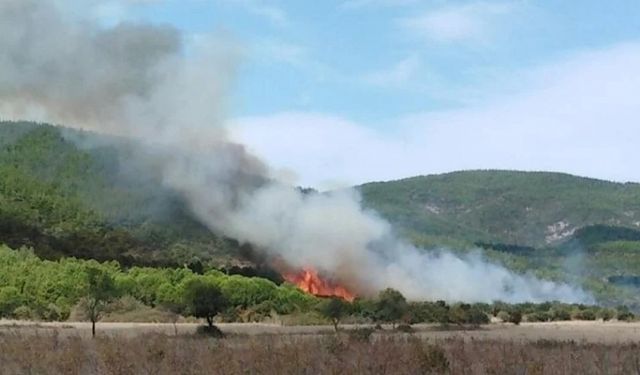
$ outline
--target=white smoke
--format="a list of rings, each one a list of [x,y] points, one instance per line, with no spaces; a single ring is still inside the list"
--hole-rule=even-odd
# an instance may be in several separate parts
[[[123,24],[110,28],[103,28],[89,21],[79,22],[70,19],[50,1],[24,0],[3,0],[0,5],[0,109],[5,117],[32,117],[105,132],[131,136],[143,140],[155,154],[163,169],[164,183],[181,194],[189,203],[194,214],[213,231],[253,245],[258,249],[295,267],[312,267],[339,280],[358,293],[372,293],[387,287],[396,288],[411,299],[442,299],[452,301],[587,301],[591,298],[581,289],[512,273],[502,266],[486,262],[479,253],[460,258],[447,251],[428,252],[414,247],[395,237],[390,224],[371,211],[363,209],[357,191],[351,190],[319,194],[306,194],[275,179],[269,168],[239,145],[229,142],[224,131],[225,95],[236,66],[238,49],[220,39],[213,39],[185,54],[179,31],[165,26]]]

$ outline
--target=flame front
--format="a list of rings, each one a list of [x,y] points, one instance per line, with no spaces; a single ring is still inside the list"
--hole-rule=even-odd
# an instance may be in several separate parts
[[[302,290],[313,295],[326,297],[333,296],[339,297],[347,301],[351,302],[355,299],[355,295],[342,286],[336,285],[332,282],[321,278],[315,270],[310,268],[302,268],[304,269],[297,273],[284,273],[283,276],[285,280],[295,285]]]

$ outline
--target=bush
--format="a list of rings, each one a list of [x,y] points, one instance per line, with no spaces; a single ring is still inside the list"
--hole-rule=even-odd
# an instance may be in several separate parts
[[[547,322],[551,320],[551,317],[549,313],[541,311],[540,311],[529,314],[525,316],[527,322]]]
[[[571,316],[570,312],[566,309],[562,307],[555,307],[550,310],[550,317],[552,321],[566,321],[571,320]]]
[[[632,313],[628,311],[624,311],[622,312],[618,312],[617,317],[616,315],[617,320],[621,321],[625,321],[627,322],[635,320],[635,315]]]
[[[469,324],[474,326],[478,326],[482,324],[488,324],[490,321],[488,315],[484,312],[477,306],[472,306],[468,304],[455,304],[449,311],[448,317],[450,322],[461,325],[465,324]]]
[[[68,319],[69,313],[64,311],[56,305],[51,302],[40,314],[43,320],[50,321],[62,321]]]
[[[405,298],[401,293],[396,290],[388,288],[379,293],[378,299],[376,305],[375,315],[377,320],[381,322],[393,323],[394,325],[403,318],[408,311],[408,307],[409,307]]]
[[[8,286],[0,289],[0,317],[12,315],[11,314],[14,310],[22,304],[23,300],[20,292],[16,287]]]
[[[495,316],[503,322],[508,322],[510,318],[510,314],[507,311],[501,310]]]
[[[472,307],[468,312],[468,323],[477,326],[485,324],[489,324],[490,322],[489,316],[477,307]]]
[[[596,315],[594,311],[590,309],[585,309],[583,310],[578,310],[573,312],[572,317],[573,320],[578,320],[591,321],[596,320]]]
[[[24,320],[31,320],[35,317],[33,311],[27,306],[23,305],[14,309],[12,315],[15,319]]]
[[[513,310],[515,311],[511,311],[509,314],[508,322],[518,325],[521,323],[522,319],[522,313],[518,310]]]
[[[611,320],[615,315],[615,312],[610,309],[603,308],[598,311],[597,316],[598,319],[601,319],[606,322],[607,321]]]

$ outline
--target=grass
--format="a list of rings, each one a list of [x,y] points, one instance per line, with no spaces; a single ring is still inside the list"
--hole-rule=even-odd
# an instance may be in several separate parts
[[[376,334],[367,339],[345,333],[338,335],[232,335],[223,341],[194,335],[174,336],[152,333],[135,336],[103,336],[93,339],[72,335],[25,335],[15,331],[0,333],[0,361],[3,373],[18,374],[208,374],[337,374],[341,373],[384,374],[446,373],[455,374],[564,374],[571,373],[594,374],[627,374],[640,372],[640,345],[633,343],[616,344],[567,342],[546,340],[524,342],[507,340],[467,340],[460,338],[425,340],[409,334]]]

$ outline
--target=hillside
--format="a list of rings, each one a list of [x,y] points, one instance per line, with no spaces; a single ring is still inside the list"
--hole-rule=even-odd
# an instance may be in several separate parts
[[[365,206],[376,210],[393,224],[399,233],[420,247],[446,247],[460,253],[479,247],[485,248],[484,255],[520,273],[531,272],[543,278],[570,281],[586,286],[602,301],[612,304],[620,302],[639,307],[640,267],[640,185],[608,182],[555,173],[492,171],[467,171],[440,175],[416,177],[397,181],[371,183],[359,186]],[[252,263],[245,258],[252,248],[212,233],[191,216],[179,196],[162,186],[160,173],[154,167],[153,161],[130,157],[137,145],[126,141],[44,124],[0,122],[0,242],[13,248],[30,247],[41,258],[56,259],[70,256],[88,259],[117,260],[124,266],[174,266],[187,264],[196,268],[200,264],[231,269],[233,273],[256,274],[279,280],[279,276],[267,268],[237,268]]]
[[[62,234],[105,231],[112,235],[120,230],[160,252],[188,251],[197,256],[225,256],[236,252],[234,241],[218,238],[192,218],[178,196],[162,186],[160,172],[154,169],[153,162],[129,157],[137,145],[121,140],[44,124],[0,122],[0,217],[4,218],[4,225],[28,227],[43,236],[58,236]],[[358,187],[362,194],[364,204],[386,218],[402,233],[420,241],[517,245],[538,248],[558,245],[571,238],[578,229],[595,224],[640,229],[640,184],[621,184],[555,173],[498,171],[466,171],[439,175],[423,176],[394,181],[369,183]],[[12,237],[5,232],[4,242],[11,242]]]
[[[149,165],[119,162],[126,159],[134,146],[123,141],[114,146],[97,135],[46,125],[4,122],[0,127],[0,241],[16,248],[22,246],[33,247],[37,254],[46,258],[69,256],[102,260],[115,259],[126,265],[184,264],[195,258],[220,264],[234,262],[240,252],[237,242],[214,235],[192,218],[178,197],[160,186],[158,177]],[[91,148],[81,148],[82,144],[92,144]]]
[[[578,229],[587,225],[601,224],[640,229],[640,184],[630,183],[623,184],[578,177],[565,174],[540,172],[488,171],[466,171],[438,175],[415,177],[396,181],[369,183],[359,187],[365,203],[376,210],[406,233],[438,236],[474,242],[494,242],[539,247],[559,244],[570,237]]]

